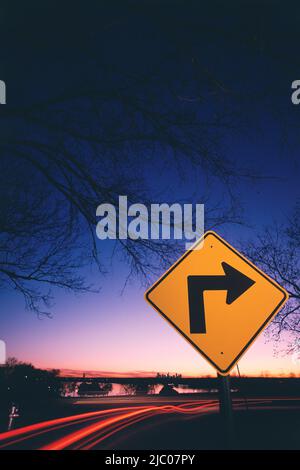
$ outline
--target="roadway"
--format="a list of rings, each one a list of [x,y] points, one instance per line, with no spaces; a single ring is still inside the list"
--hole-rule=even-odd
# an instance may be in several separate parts
[[[54,450],[77,449],[87,450],[94,449],[207,449],[225,448],[224,427],[220,417],[218,400],[214,397],[188,396],[181,395],[174,397],[149,396],[141,397],[116,397],[75,399],[70,401],[70,415],[28,425],[0,434],[0,449],[31,449]],[[247,403],[241,398],[234,398],[234,410],[239,446],[246,448],[300,448],[300,398],[248,398]]]

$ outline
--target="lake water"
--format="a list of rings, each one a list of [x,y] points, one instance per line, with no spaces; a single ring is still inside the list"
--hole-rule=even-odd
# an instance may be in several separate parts
[[[154,385],[138,387],[135,385],[125,385],[114,383],[108,385],[111,385],[111,389],[109,391],[107,388],[101,392],[99,388],[99,393],[95,392],[90,392],[87,390],[84,391],[85,396],[119,396],[142,395],[159,394],[159,393],[163,387],[162,385]],[[214,389],[210,390],[199,388],[191,388],[187,386],[182,385],[177,387],[173,387],[178,393],[183,394],[199,393],[218,392]],[[82,393],[78,393],[79,391],[80,384],[77,384],[75,390],[69,390],[65,389],[64,396],[69,397],[75,397],[82,396]]]

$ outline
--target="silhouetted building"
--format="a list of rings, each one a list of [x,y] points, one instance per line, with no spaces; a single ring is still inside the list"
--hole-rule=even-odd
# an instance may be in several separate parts
[[[171,385],[164,385],[162,389],[160,390],[159,395],[166,396],[175,396],[179,394]]]

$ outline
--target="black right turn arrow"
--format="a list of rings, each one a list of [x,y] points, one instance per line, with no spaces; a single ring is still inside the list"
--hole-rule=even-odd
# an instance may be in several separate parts
[[[203,292],[209,290],[227,290],[226,304],[230,304],[247,291],[255,282],[242,273],[225,262],[221,262],[225,275],[211,275],[205,276],[192,275],[187,277],[188,283],[189,313],[190,315],[190,333],[206,333],[205,310]]]

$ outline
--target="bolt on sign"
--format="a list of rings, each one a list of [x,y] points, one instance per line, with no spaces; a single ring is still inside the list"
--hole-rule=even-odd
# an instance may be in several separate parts
[[[217,234],[209,231],[200,239],[146,292],[145,299],[222,375],[228,375],[237,362],[288,299],[288,294],[284,289],[236,250]]]

